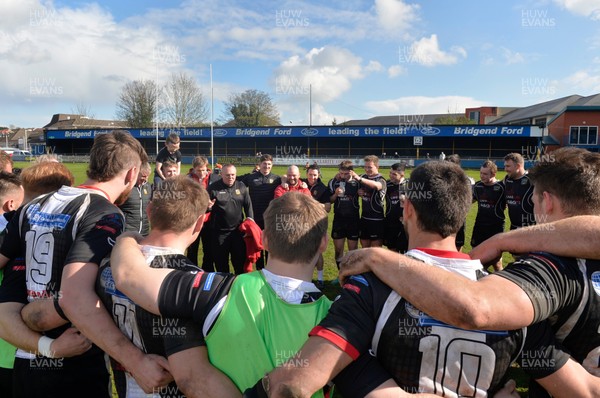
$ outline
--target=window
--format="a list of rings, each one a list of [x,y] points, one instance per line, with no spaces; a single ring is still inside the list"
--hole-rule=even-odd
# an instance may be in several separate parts
[[[575,145],[597,145],[598,130],[598,126],[570,126],[570,144]]]
[[[480,117],[480,112],[478,111],[470,111],[469,114],[469,120],[472,120],[475,121],[478,125]]]

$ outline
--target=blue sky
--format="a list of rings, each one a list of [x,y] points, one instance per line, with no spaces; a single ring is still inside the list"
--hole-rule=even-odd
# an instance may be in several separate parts
[[[122,86],[131,80],[150,79],[164,84],[172,72],[184,71],[194,76],[206,95],[210,97],[210,64],[213,69],[215,118],[223,119],[223,102],[232,94],[255,88],[269,93],[280,111],[282,124],[302,125],[309,123],[309,86],[312,93],[312,124],[327,124],[382,115],[463,112],[465,107],[489,106],[524,106],[573,94],[588,95],[600,93],[600,0],[475,1],[391,0],[274,1],[206,0],[174,1],[142,0],[112,0],[93,2],[82,0],[1,0],[0,53],[0,125],[40,127],[48,123],[54,113],[72,113],[79,102],[85,104],[96,118],[109,119],[115,118],[115,104]]]

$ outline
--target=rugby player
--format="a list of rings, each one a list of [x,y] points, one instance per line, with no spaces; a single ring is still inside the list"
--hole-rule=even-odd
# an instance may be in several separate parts
[[[388,249],[403,253],[407,251],[408,243],[407,237],[402,224],[403,208],[403,203],[405,196],[408,180],[404,178],[405,172],[405,165],[401,163],[396,163],[391,166],[389,174],[389,180],[387,183],[386,195],[385,232],[385,238],[384,243]]]
[[[571,258],[540,252],[531,253],[520,258],[505,269],[477,281],[470,281],[454,274],[427,267],[409,258],[393,253],[372,250],[354,253],[345,260],[346,268],[342,270],[341,277],[354,273],[370,270],[399,294],[427,313],[443,321],[463,328],[496,330],[519,328],[548,319],[557,339],[577,362],[594,364],[593,368],[598,368],[598,348],[600,344],[600,295],[596,292],[594,279],[600,270],[600,261],[580,258]],[[600,215],[600,155],[583,149],[569,147],[553,151],[550,159],[536,163],[528,174],[534,185],[532,198],[538,226],[511,233],[505,241],[504,234],[496,235],[481,245],[480,253],[504,247],[522,252],[527,250],[546,249],[565,255],[583,255],[597,253],[597,245],[591,250],[580,245],[565,252],[565,244],[559,240],[574,241],[567,235],[559,235],[554,224],[543,224],[578,215]],[[556,249],[544,240],[557,244]],[[581,224],[580,228],[589,228]]]
[[[472,233],[471,242],[471,246],[475,247],[493,235],[504,232],[506,202],[505,201],[504,183],[496,180],[497,167],[494,162],[487,159],[480,168],[480,181],[476,182],[473,188],[473,201],[478,202],[477,213]],[[495,270],[502,270],[502,261],[501,259],[494,264]]]
[[[383,242],[384,234],[384,202],[387,185],[385,178],[378,173],[379,158],[374,155],[369,155],[364,158],[364,164],[365,174],[360,176],[352,170],[350,172],[351,177],[357,180],[360,185],[359,194],[362,201],[362,210],[360,222],[360,239],[361,247],[381,247]]]
[[[3,233],[8,223],[14,214],[14,211],[20,206],[24,199],[24,191],[19,177],[9,172],[0,171],[0,241],[3,237]],[[0,340],[0,396],[12,397],[12,384],[13,374],[12,370],[14,365],[16,347],[3,340]],[[7,268],[0,270],[0,282],[1,284],[5,273]]]
[[[324,209],[329,213],[331,206],[330,200],[331,194],[327,186],[321,181],[319,166],[314,164],[308,166],[306,169],[306,179],[301,180],[306,183],[312,197],[324,206]],[[316,286],[321,289],[324,285],[324,277],[323,273],[324,265],[324,260],[322,254],[317,261],[316,267],[317,271],[317,277]]]
[[[508,153],[504,159],[504,167],[506,174],[504,179],[505,191],[505,199],[508,210],[511,230],[521,227],[535,224],[536,221],[534,216],[532,196],[533,191],[533,187],[527,172],[524,167],[524,160],[522,155],[518,153]]]
[[[110,311],[114,321],[123,333],[127,335],[136,346],[145,352],[167,357],[176,366],[184,362],[186,367],[192,367],[202,373],[204,381],[200,389],[193,392],[187,396],[222,397],[235,395],[237,390],[228,378],[208,364],[198,359],[206,355],[201,329],[193,321],[168,318],[162,318],[146,311],[137,305],[128,297],[116,289],[108,256],[101,264],[96,281],[96,291],[106,307]],[[151,233],[140,242],[147,266],[154,268],[170,268],[199,273],[199,268],[191,263],[183,254],[187,245],[197,237],[202,226],[208,202],[208,195],[201,186],[185,176],[177,176],[169,179],[169,184],[162,184],[157,187],[149,209],[149,217],[152,227]],[[145,395],[132,377],[117,363],[113,362],[115,388],[119,397],[136,397]],[[184,393],[179,390],[174,382],[167,386],[156,389],[152,392],[170,398],[184,397]],[[179,354],[188,349],[198,355]]]
[[[486,397],[502,387],[504,374],[520,351],[539,353],[550,359],[545,368],[533,367],[529,371],[557,396],[570,397],[587,391],[588,384],[594,386],[596,378],[588,373],[553,344],[551,332],[539,326],[527,331],[527,341],[523,330],[490,332],[462,330],[443,323],[422,312],[371,274],[363,274],[348,280],[340,297],[333,305],[328,315],[312,332],[309,340],[299,352],[302,366],[288,362],[266,377],[267,383],[258,383],[257,388],[268,386],[270,397],[310,396],[312,392],[354,360],[368,352],[374,356],[402,389],[394,392],[429,393],[450,397],[468,396]],[[483,271],[481,264],[456,250],[455,237],[470,207],[472,195],[466,175],[457,165],[438,161],[426,163],[416,168],[411,175],[404,212],[404,221],[409,237],[409,256],[422,263],[424,267],[438,269],[442,272],[456,274],[467,280],[475,281]],[[345,397],[363,397],[379,388],[382,395],[374,393],[368,397],[392,396],[392,382],[387,374],[375,374],[370,367],[362,366],[343,374],[335,380]],[[374,251],[396,253],[381,249],[369,249]],[[571,379],[575,373],[579,379]]]
[[[331,303],[311,282],[314,266],[318,256],[327,248],[327,214],[321,205],[307,196],[294,191],[272,201],[264,215],[265,225],[263,243],[271,253],[263,270],[237,276],[219,273],[182,272],[166,269],[156,269],[147,267],[135,241],[130,238],[121,238],[112,252],[111,263],[117,288],[148,311],[170,317],[191,318],[202,327],[211,363],[230,377],[241,392],[249,388],[268,371],[289,359],[293,360],[311,328],[323,318]],[[174,377],[180,387],[187,386],[191,390],[205,382],[201,370],[185,365],[186,372],[179,374],[177,366],[172,366]]]
[[[179,150],[180,146],[180,137],[176,133],[172,133],[165,139],[165,146],[160,150],[156,156],[155,172],[154,179],[154,186],[169,177],[164,174],[163,167],[164,162],[169,161],[176,166],[175,174],[179,176],[180,171],[182,155]]]
[[[99,304],[94,288],[98,266],[103,257],[109,252],[116,236],[122,231],[124,223],[122,214],[115,205],[123,202],[136,182],[139,168],[148,158],[141,144],[127,132],[115,131],[96,136],[91,149],[87,182],[77,187],[63,187],[56,192],[38,197],[21,208],[9,224],[7,234],[0,250],[0,264],[5,265],[9,260],[25,255],[28,298],[30,302],[22,311],[23,318],[33,330],[48,330],[38,339],[27,333],[20,333],[18,345],[30,353],[41,352],[46,358],[55,356],[52,349],[53,340],[67,330],[71,323],[97,346],[78,356],[64,359],[59,366],[35,366],[38,362],[30,362],[36,355],[25,356],[20,371],[23,397],[71,396],[108,397],[108,376],[103,350],[124,366],[147,392],[171,380],[166,359],[156,356],[148,356],[132,344],[113,322],[105,307]]]
[[[337,176],[329,181],[328,187],[331,194],[330,201],[333,205],[334,216],[331,233],[331,237],[333,241],[335,253],[335,260],[339,269],[339,262],[344,253],[344,245],[347,240],[347,246],[349,251],[354,250],[358,247],[359,231],[359,222],[360,218],[358,196],[359,185],[356,179],[352,178],[353,166],[352,161],[345,160],[340,163]]]

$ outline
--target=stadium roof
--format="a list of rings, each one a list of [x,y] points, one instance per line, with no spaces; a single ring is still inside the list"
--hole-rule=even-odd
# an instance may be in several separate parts
[[[493,120],[492,124],[534,124],[534,119],[545,117],[552,117],[561,112],[569,105],[573,105],[579,101],[589,97],[583,97],[579,95],[572,95],[570,96],[564,97],[533,105],[516,109],[502,116],[497,119]]]
[[[125,122],[112,120],[100,120],[87,117],[83,115],[73,114],[55,114],[52,118],[51,122],[44,126],[43,129],[48,130],[75,129],[98,128],[126,128],[128,127]]]
[[[376,116],[368,119],[362,119],[350,120],[339,124],[342,125],[365,126],[396,126],[400,124],[413,123],[434,124],[437,119],[444,117],[465,117],[464,113],[448,113],[444,114],[431,114],[409,115]]]

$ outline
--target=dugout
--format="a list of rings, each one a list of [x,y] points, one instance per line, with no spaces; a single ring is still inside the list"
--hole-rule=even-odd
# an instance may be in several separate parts
[[[381,157],[392,158],[396,157],[422,159],[428,157],[437,158],[443,150],[446,155],[457,153],[464,159],[500,159],[510,152],[528,153],[531,148],[539,148],[542,143],[542,131],[538,126],[524,125],[443,125],[411,126],[345,126],[313,126],[238,128],[215,128],[212,133],[215,155],[220,163],[243,158],[245,162],[255,162],[257,153],[268,153],[276,157],[312,158],[316,157],[353,158],[374,154]],[[127,129],[140,141],[151,156],[156,154],[157,143],[160,150],[164,145],[165,137],[174,132],[181,136],[181,152],[186,158],[200,154],[210,157],[211,137],[211,128],[190,129]],[[113,129],[45,130],[46,142],[57,154],[70,155],[87,155],[96,135],[105,133]]]

